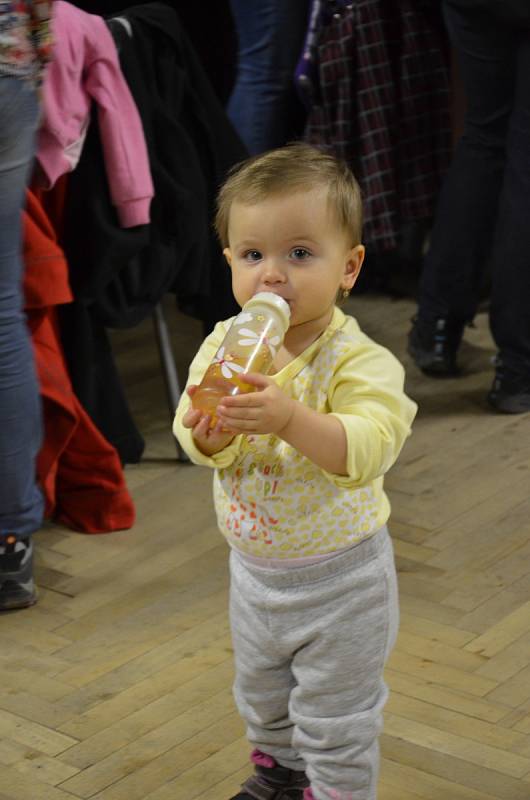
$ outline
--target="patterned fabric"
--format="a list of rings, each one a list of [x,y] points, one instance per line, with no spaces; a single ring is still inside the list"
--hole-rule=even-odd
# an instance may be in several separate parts
[[[364,241],[380,251],[397,248],[401,223],[432,217],[441,178],[448,167],[451,147],[448,70],[442,40],[429,15],[421,11],[413,0],[391,3],[387,0],[357,0],[344,8],[340,8],[321,30],[317,56],[318,76],[317,99],[309,115],[305,139],[346,160],[358,178],[364,197],[365,220]]]
[[[214,496],[219,528],[232,547],[252,556],[283,559],[302,558],[336,552],[369,537],[387,522],[391,508],[383,489],[383,475],[395,461],[409,433],[416,406],[403,392],[404,370],[392,354],[362,333],[356,321],[336,308],[331,323],[315,343],[273,376],[280,388],[319,413],[333,413],[344,427],[347,443],[347,475],[335,475],[326,472],[274,434],[237,436],[230,445],[209,459],[195,447],[190,430],[182,426],[182,417],[191,403],[186,393],[182,393],[173,430],[193,462],[215,467]],[[219,324],[202,345],[190,368],[189,383],[199,384],[230,323],[229,319]]]
[[[52,39],[50,26],[51,8],[51,0],[0,0],[0,74],[29,78],[39,85],[42,81],[45,65],[50,59],[52,51]]]

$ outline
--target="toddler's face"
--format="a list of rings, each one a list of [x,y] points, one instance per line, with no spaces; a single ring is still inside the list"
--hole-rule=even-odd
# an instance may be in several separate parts
[[[232,203],[229,222],[229,247],[224,251],[232,271],[232,281],[235,298],[241,306],[258,291],[272,291],[283,297],[291,306],[291,328],[308,322],[324,329],[330,321],[338,289],[351,289],[358,275],[364,256],[364,248],[360,245],[353,247],[328,208],[327,191],[323,186],[309,191],[303,190],[288,194],[275,195],[253,205]]]

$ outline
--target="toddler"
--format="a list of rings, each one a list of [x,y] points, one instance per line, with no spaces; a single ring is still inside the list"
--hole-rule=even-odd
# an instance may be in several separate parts
[[[258,291],[275,292],[291,306],[290,326],[269,375],[247,374],[244,379],[255,391],[222,399],[215,425],[190,402],[231,321],[218,322],[191,364],[187,388],[177,410],[173,431],[193,462],[214,468],[214,498],[219,527],[230,545],[230,613],[236,672],[234,696],[253,749],[254,772],[233,800],[375,800],[382,712],[388,693],[383,677],[384,666],[396,638],[398,625],[397,582],[391,541],[386,525],[391,508],[383,489],[383,475],[393,465],[410,431],[417,406],[403,393],[404,370],[390,352],[367,337],[356,322],[335,304],[353,288],[365,257],[361,239],[362,211],[359,187],[346,164],[301,142],[254,157],[235,168],[220,191],[216,225],[231,272],[234,295],[241,306]]]

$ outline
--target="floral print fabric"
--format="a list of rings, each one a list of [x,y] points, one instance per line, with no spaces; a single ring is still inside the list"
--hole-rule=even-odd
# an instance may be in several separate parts
[[[0,75],[11,75],[30,79],[37,84],[41,83],[45,66],[51,57],[52,47],[52,40],[50,24],[51,10],[51,0],[0,0]]]

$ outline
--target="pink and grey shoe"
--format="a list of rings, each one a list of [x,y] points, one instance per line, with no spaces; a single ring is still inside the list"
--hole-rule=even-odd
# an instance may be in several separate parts
[[[251,760],[255,766],[255,773],[242,786],[241,791],[230,800],[303,800],[309,796],[303,792],[309,787],[309,782],[304,772],[289,769],[280,765],[270,756],[255,749],[251,755]]]

